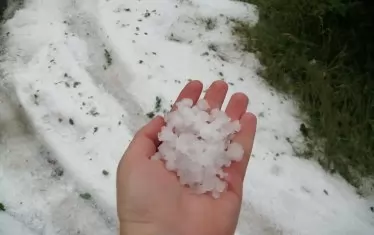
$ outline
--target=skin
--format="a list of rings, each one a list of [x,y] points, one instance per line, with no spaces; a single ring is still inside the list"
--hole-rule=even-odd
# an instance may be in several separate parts
[[[219,199],[214,199],[210,194],[196,195],[190,189],[180,185],[176,174],[165,169],[163,162],[150,160],[150,157],[154,155],[160,142],[158,140],[158,134],[165,123],[162,117],[157,117],[144,126],[135,136],[119,164],[117,174],[117,204],[121,235],[192,235],[233,235],[237,225],[242,200],[243,182],[252,149],[256,128],[256,118],[253,114],[246,112],[248,101],[247,96],[241,93],[236,93],[230,99],[225,112],[233,120],[240,120],[241,129],[232,140],[243,146],[244,150],[243,160],[232,164],[229,168],[224,169],[229,175],[227,180],[228,184],[228,190],[222,194]],[[215,81],[210,87],[206,93],[205,97],[211,108],[220,108],[225,99],[228,87],[224,81]],[[196,103],[200,97],[203,87],[200,81],[192,81],[182,90],[176,102],[189,97]]]

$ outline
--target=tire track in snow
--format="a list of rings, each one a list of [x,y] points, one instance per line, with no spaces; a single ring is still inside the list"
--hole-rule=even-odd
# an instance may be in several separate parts
[[[88,44],[74,33],[70,33],[68,27],[63,23],[65,14],[72,2],[59,1],[55,0],[46,2],[34,1],[8,23],[11,30],[9,42],[11,46],[9,55],[13,57],[9,62],[10,66],[8,70],[14,73],[11,82],[15,85],[18,97],[26,109],[29,120],[34,124],[40,135],[42,141],[78,183],[80,188],[84,189],[92,194],[102,214],[110,224],[115,224],[116,220],[115,195],[115,172],[118,162],[132,135],[125,125],[129,115],[107,91],[94,83],[92,78],[86,69],[89,59],[86,53]],[[111,173],[107,176],[101,175],[104,169]],[[46,36],[44,31],[50,31]],[[16,71],[12,70],[15,66]]]
[[[29,125],[28,119],[8,86],[8,89],[0,88],[0,190],[0,201],[6,205],[6,215],[0,215],[0,234],[5,235],[27,235],[46,234],[50,235],[81,234],[92,234],[99,231],[100,234],[115,234],[116,227],[105,222],[96,208],[79,197],[76,185],[69,175],[64,174],[64,171],[55,159],[42,144],[34,133],[33,127]]]
[[[32,200],[44,196],[52,190],[51,194],[59,190],[64,191],[64,188],[68,187],[67,192],[62,193],[52,202],[46,199],[47,206],[41,207],[41,205],[32,206],[32,203],[21,203],[28,205],[23,207],[27,212],[16,214],[17,217],[25,217],[22,222],[35,228],[39,233],[54,234],[92,234],[96,232],[104,234],[116,234],[116,224],[115,213],[111,214],[111,210],[103,210],[101,206],[93,199],[88,202],[83,201],[79,196],[83,188],[87,188],[85,182],[75,179],[74,174],[65,174],[69,176],[67,182],[60,184],[56,183],[40,190],[47,193],[32,195],[26,193],[24,196],[28,197]],[[16,78],[19,74],[14,74],[10,68],[14,66],[20,70],[27,69],[28,65],[35,61],[34,53],[38,54],[40,49],[43,50],[43,44],[35,46],[27,46],[19,48],[15,43],[3,61],[2,67],[6,72],[8,76],[3,77],[1,82],[14,97],[16,92],[20,96],[14,99],[18,102],[19,97],[26,110],[20,117],[24,118],[19,124],[27,124],[27,126],[34,126],[44,145],[37,141],[34,134],[30,135],[21,131],[20,136],[24,138],[19,141],[27,146],[31,146],[25,157],[30,157],[30,155],[43,163],[36,166],[38,173],[42,171],[46,174],[38,175],[39,177],[47,180],[49,176],[47,173],[51,170],[51,166],[45,163],[47,160],[41,154],[41,149],[49,149],[42,152],[47,153],[57,154],[56,159],[63,161],[64,160],[59,154],[64,148],[58,149],[48,143],[49,136],[44,136],[45,132],[38,127],[39,117],[35,116],[35,113],[30,112],[33,108],[23,96]],[[27,22],[27,16],[32,18],[33,8],[27,8],[16,16],[15,25],[20,24],[28,25],[36,28],[33,30],[39,30],[37,22],[24,23],[21,17],[26,17]],[[17,41],[21,39],[16,29],[11,27],[10,33],[6,35],[12,37],[11,39],[7,38],[8,43],[13,44],[14,33]],[[10,175],[13,168],[2,162],[1,167],[6,170],[0,172],[6,175]],[[1,152],[8,150],[10,156],[18,154],[7,149],[16,145],[5,144]],[[29,171],[34,174],[30,166],[17,174],[21,176]],[[34,105],[39,105],[39,94],[34,93],[34,99]],[[22,26],[18,29],[26,36],[28,35],[27,28]],[[7,109],[3,108],[1,113],[13,113],[10,108]],[[27,185],[15,184],[22,188],[27,188]],[[7,135],[6,138],[12,140],[12,136]],[[9,181],[3,181],[6,187]],[[31,38],[30,43],[37,43]],[[41,71],[39,76],[46,76]],[[29,185],[36,185],[33,180]],[[9,204],[14,203],[14,197]],[[42,115],[41,119],[48,117]],[[44,3],[47,8],[49,3]],[[15,84],[16,89],[12,89]],[[74,173],[68,170],[67,168],[67,172]],[[28,159],[24,162],[30,162]],[[31,87],[35,85],[30,84]]]
[[[126,64],[122,62],[115,49],[107,39],[107,37],[98,23],[97,14],[97,1],[84,0],[80,1],[71,1],[69,5],[66,8],[66,23],[70,31],[86,42],[89,53],[89,57],[92,63],[85,68],[96,83],[97,86],[101,86],[117,99],[123,108],[128,113],[128,117],[125,122],[129,129],[134,133],[149,120],[145,116],[145,112],[131,94],[127,91],[128,89],[127,85],[131,82],[134,76]],[[111,61],[111,64],[109,65],[105,54],[105,50],[109,52]]]

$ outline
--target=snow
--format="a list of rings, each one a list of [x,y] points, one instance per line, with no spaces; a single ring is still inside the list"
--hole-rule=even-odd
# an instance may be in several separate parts
[[[257,19],[255,6],[228,0],[144,0],[140,1],[106,0],[28,0],[4,26],[6,52],[1,64],[0,111],[0,201],[6,205],[6,212],[0,212],[0,234],[94,234],[116,234],[115,172],[117,163],[136,130],[148,120],[146,113],[154,110],[156,95],[163,101],[160,113],[168,109],[179,92],[189,79],[200,79],[206,86],[216,79],[225,79],[230,85],[229,96],[235,92],[244,92],[252,100],[249,109],[259,117],[257,134],[251,160],[246,177],[242,210],[237,235],[256,234],[371,234],[374,229],[374,214],[369,210],[374,201],[356,195],[354,188],[346,183],[340,176],[328,174],[315,162],[297,158],[289,141],[300,142],[298,111],[293,102],[269,88],[256,73],[260,65],[253,54],[244,53],[238,50],[235,38],[231,33],[232,19],[239,19],[255,24]],[[92,200],[86,200],[80,197],[80,193],[90,193]],[[206,27],[206,21],[211,18],[216,27]],[[105,55],[105,49],[109,52],[111,61]],[[109,171],[109,176],[102,175],[103,170]],[[63,168],[64,174],[57,174]]]

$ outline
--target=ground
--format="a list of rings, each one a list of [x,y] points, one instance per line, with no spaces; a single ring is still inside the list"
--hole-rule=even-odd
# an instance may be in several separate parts
[[[3,33],[5,49],[1,65],[0,110],[0,201],[4,206],[4,211],[0,211],[0,234],[116,234],[115,173],[118,162],[136,130],[153,116],[167,111],[181,88],[191,79],[200,79],[207,87],[213,80],[222,79],[230,84],[230,93],[245,92],[251,100],[248,109],[259,117],[257,136],[245,183],[244,198],[237,234],[371,234],[374,228],[373,199],[359,197],[353,188],[338,175],[328,174],[315,162],[297,158],[293,146],[301,142],[300,125],[302,121],[293,101],[269,88],[257,74],[260,64],[254,54],[242,52],[232,29],[235,19],[255,24],[258,19],[255,7],[244,3],[225,0],[169,0],[155,1],[147,0],[128,2],[117,0],[46,1],[30,0],[3,26]]]

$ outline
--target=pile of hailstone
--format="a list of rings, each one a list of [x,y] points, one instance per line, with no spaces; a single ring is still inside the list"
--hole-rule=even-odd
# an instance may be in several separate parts
[[[177,103],[177,109],[166,115],[165,119],[166,123],[159,135],[159,140],[162,141],[157,153],[151,158],[154,160],[163,160],[167,170],[176,172],[182,185],[186,185],[193,189],[196,193],[201,194],[211,192],[214,198],[218,198],[222,192],[224,192],[227,186],[225,180],[226,174],[222,168],[230,166],[232,161],[241,161],[244,152],[241,145],[231,141],[234,134],[240,130],[240,126],[239,121],[231,121],[229,117],[222,111],[218,109],[214,109],[209,112],[209,104],[204,100],[200,100],[194,107],[191,99],[185,99]]]

